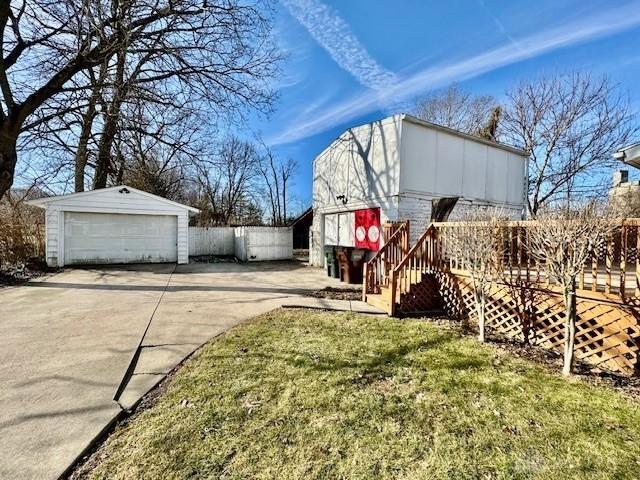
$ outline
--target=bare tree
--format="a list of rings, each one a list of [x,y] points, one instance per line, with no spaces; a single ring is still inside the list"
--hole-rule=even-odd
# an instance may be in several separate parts
[[[459,225],[447,227],[447,236],[446,243],[448,250],[448,256],[456,261],[464,270],[468,271],[471,278],[479,330],[478,338],[480,342],[485,342],[486,304],[487,298],[491,287],[498,277],[500,270],[499,236],[502,225],[502,214],[498,211],[486,211],[473,209],[463,216]]]
[[[269,3],[234,0],[217,1],[187,0],[25,0],[7,1],[0,3],[0,33],[4,47],[0,64],[0,198],[13,183],[18,157],[18,138],[72,110],[86,111],[92,103],[64,100],[72,93],[84,93],[84,98],[91,97],[95,84],[81,79],[82,73],[107,62],[111,72],[113,94],[110,98],[121,104],[130,90],[123,77],[117,74],[120,65],[126,71],[131,57],[149,59],[135,78],[163,91],[165,95],[183,103],[195,98],[213,109],[212,116],[223,113],[239,115],[248,107],[268,110],[274,96],[267,83],[276,70],[278,55],[269,40],[271,19]],[[115,130],[110,115],[117,116],[117,108],[107,114],[103,133],[107,133],[98,151],[104,160]],[[103,185],[105,176],[103,162],[98,162],[97,186]],[[93,115],[88,111],[86,124]],[[58,132],[55,127],[48,132]]]
[[[297,162],[290,158],[285,161],[282,161],[276,158],[272,151],[263,144],[265,150],[265,154],[261,160],[260,165],[260,170],[263,180],[263,188],[266,193],[272,226],[283,226],[287,224],[288,219],[287,214],[288,203],[290,199],[290,195],[288,192],[292,178],[298,167]]]
[[[0,201],[0,242],[0,271],[7,266],[23,266],[35,257],[43,257],[45,252],[44,215],[41,209],[27,204],[27,200],[42,196],[42,192],[33,186],[29,188],[9,191]]]
[[[500,235],[501,252],[509,252],[510,258],[508,264],[500,267],[498,273],[498,281],[509,290],[510,295],[514,302],[514,307],[519,320],[524,345],[530,344],[532,337],[535,333],[533,329],[537,305],[545,295],[538,287],[536,279],[531,277],[529,268],[520,268],[523,263],[529,264],[532,260],[530,253],[526,248],[528,238],[524,230],[515,231],[520,238],[513,238],[514,231],[506,225]],[[513,247],[519,248],[518,244],[522,245],[522,249],[517,255],[517,262],[510,261],[514,256]]]
[[[86,108],[82,114],[80,125],[80,133],[78,138],[74,161],[74,188],[75,192],[80,192],[84,191],[85,185],[85,173],[89,158],[89,144],[92,134],[94,122],[98,113],[98,103],[101,99],[101,91],[105,82],[108,69],[108,61],[105,61],[100,65],[97,76],[93,68],[87,70],[91,87],[90,92],[88,96]]]
[[[115,139],[115,157],[111,162],[117,169],[114,181],[119,184],[123,183],[160,196],[178,201],[185,201],[184,193],[187,188],[187,166],[198,153],[191,144],[192,138],[192,131],[189,124],[184,124],[178,120],[176,124],[172,123],[173,115],[166,116],[164,112],[160,112],[153,109],[149,112],[144,111],[147,105],[138,105],[134,112],[129,112],[123,117],[127,121],[121,124],[120,134]],[[154,116],[153,122],[149,118],[149,114]]]
[[[241,216],[241,207],[247,199],[254,195],[256,189],[255,182],[259,175],[259,157],[254,144],[231,137],[223,143],[219,154],[218,163],[218,171],[223,183],[222,205],[224,218],[227,222],[235,216]]]
[[[535,223],[529,227],[528,249],[540,264],[545,265],[546,274],[561,286],[565,307],[565,337],[563,375],[570,375],[573,371],[576,330],[576,281],[586,262],[605,242],[616,226],[610,213],[600,207],[592,201],[576,208],[541,209],[538,213]]]
[[[507,101],[501,121],[502,139],[530,153],[528,210],[535,216],[541,207],[551,202],[561,200],[568,204],[573,199],[592,193],[598,185],[593,183],[612,162],[611,155],[620,145],[624,144],[638,131],[627,98],[619,93],[618,87],[606,77],[595,77],[588,73],[576,72],[565,75],[557,74],[523,82],[507,93]]]
[[[484,129],[492,115],[492,111],[496,108],[497,102],[493,97],[484,95],[478,96],[462,89],[454,83],[445,90],[432,92],[425,97],[417,101],[414,111],[415,115],[424,120],[470,134],[477,134]]]
[[[212,223],[225,224],[235,223],[240,218],[255,216],[255,203],[252,199],[258,196],[259,182],[261,178],[260,159],[255,146],[251,143],[232,136],[222,140],[215,155],[211,156],[200,155],[195,157],[192,163],[194,170],[194,179],[207,200],[205,208],[209,211],[208,217]]]

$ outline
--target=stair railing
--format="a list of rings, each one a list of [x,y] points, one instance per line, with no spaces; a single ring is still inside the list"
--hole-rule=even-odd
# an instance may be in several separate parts
[[[366,301],[367,295],[380,293],[381,286],[388,286],[390,277],[389,273],[405,256],[409,250],[409,221],[405,221],[394,232],[380,249],[369,261],[364,264],[363,271],[363,300]]]
[[[390,297],[389,314],[393,316],[400,296],[409,292],[412,284],[418,283],[424,274],[433,272],[436,267],[441,266],[441,259],[439,253],[437,230],[432,223],[425,231],[406,255],[395,267],[392,271],[390,277]]]

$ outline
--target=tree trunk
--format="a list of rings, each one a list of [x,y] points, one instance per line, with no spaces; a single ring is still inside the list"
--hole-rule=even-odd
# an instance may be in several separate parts
[[[100,97],[101,88],[105,78],[107,70],[107,62],[103,62],[97,80],[92,70],[90,73],[91,79],[94,84],[92,89],[87,109],[82,119],[82,126],[75,158],[75,173],[74,178],[75,182],[75,192],[80,192],[84,191],[85,171],[88,159],[88,143],[92,132],[93,122],[97,113],[96,105]]]
[[[485,297],[483,292],[476,291],[476,307],[478,319],[478,325],[479,329],[478,338],[479,342],[484,343],[485,341]]]
[[[84,192],[85,171],[88,159],[88,144],[91,133],[94,118],[96,110],[94,105],[90,103],[83,118],[83,122],[75,158],[74,184],[75,188],[75,192]]]
[[[96,161],[96,165],[93,184],[93,188],[95,189],[106,188],[108,177],[112,165],[111,158],[112,148],[117,128],[117,118],[110,111],[106,120],[99,145]]]
[[[15,134],[2,129],[0,133],[0,200],[9,191],[13,183],[15,169],[17,161],[17,153],[16,149],[17,141],[17,133]]]
[[[283,178],[282,196],[283,202],[283,226],[287,226],[287,208],[286,201],[287,203],[286,192],[286,186],[287,180]]]
[[[564,289],[563,293],[566,307],[564,359],[562,374],[566,376],[573,374],[574,355],[576,328],[576,309],[575,286]]]
[[[119,52],[114,82],[115,87],[113,97],[111,104],[107,110],[103,129],[98,148],[93,186],[94,189],[106,188],[109,172],[111,171],[111,160],[112,150],[116,135],[119,122],[121,106],[126,95],[128,86],[124,82],[125,65],[126,53]]]

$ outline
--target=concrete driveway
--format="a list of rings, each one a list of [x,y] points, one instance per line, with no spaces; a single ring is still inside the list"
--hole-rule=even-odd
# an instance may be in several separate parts
[[[155,265],[101,269],[70,269],[22,286],[0,289],[0,478],[23,479],[48,479],[58,477],[121,410],[132,405],[183,358],[212,337],[244,320],[277,307],[292,297],[330,285],[336,286],[340,283],[328,277],[320,270],[291,262],[240,265],[235,263],[175,265]],[[151,315],[154,319],[146,336],[136,369],[118,404],[112,399]]]

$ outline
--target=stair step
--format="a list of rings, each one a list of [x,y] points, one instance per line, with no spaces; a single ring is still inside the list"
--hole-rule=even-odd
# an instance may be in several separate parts
[[[367,294],[367,302],[368,304],[381,309],[388,313],[389,310],[389,302],[388,297],[386,297],[382,294]]]

